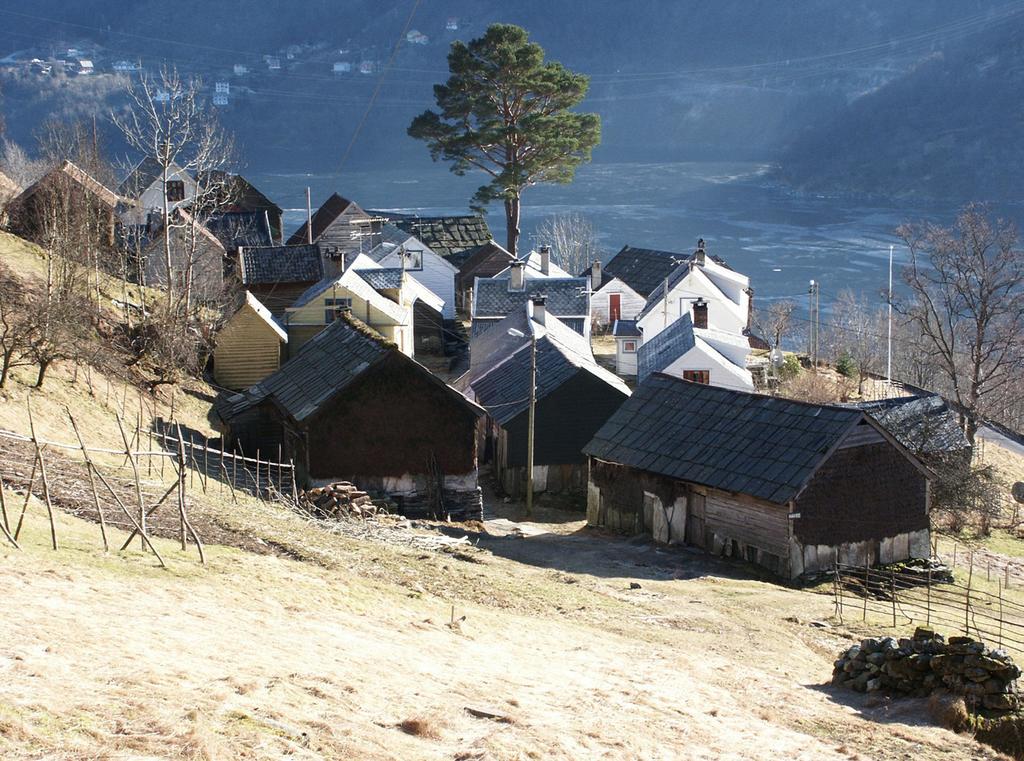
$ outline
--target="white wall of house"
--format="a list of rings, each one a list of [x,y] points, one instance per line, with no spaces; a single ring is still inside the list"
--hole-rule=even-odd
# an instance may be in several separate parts
[[[643,331],[644,340],[648,341],[685,313],[692,314],[693,301],[701,297],[708,302],[708,327],[729,333],[741,334],[748,324],[749,298],[744,285],[739,291],[738,301],[722,290],[719,286],[705,271],[709,264],[704,267],[694,266],[689,273],[670,289],[667,302],[658,290],[651,297],[654,307],[637,323]],[[731,293],[735,294],[737,284],[748,280],[743,276],[728,278],[716,271],[716,278],[728,284]],[[729,272],[718,265],[713,265],[723,272]]]
[[[163,212],[163,196],[164,192],[163,179],[158,178],[138,195],[137,202],[122,215],[122,220],[127,224],[145,224],[150,212]],[[196,193],[196,184],[186,171],[177,167],[171,167],[168,173],[168,181],[179,181],[183,183],[184,189],[184,197],[182,201],[171,202],[167,205],[169,210],[173,210],[181,206],[187,207],[194,200]]]
[[[613,278],[591,295],[591,308],[592,318],[602,325],[611,325],[613,321],[611,314],[614,298],[618,298],[619,310],[618,319],[631,320],[636,318],[644,308],[646,304],[646,299],[631,288],[623,281],[618,278]]]
[[[403,247],[407,251],[406,266],[408,273],[424,286],[444,301],[442,312],[444,319],[455,319],[455,279],[458,272],[457,268],[416,239],[412,237]],[[402,267],[399,251],[397,248],[378,262],[383,267]]]
[[[685,371],[707,371],[709,375],[709,385],[749,392],[754,392],[754,383],[750,372],[744,367],[737,365],[703,338],[695,335],[695,346],[660,372],[679,378],[685,378]]]
[[[616,337],[616,374],[623,376],[637,376],[637,353],[640,343],[639,337]]]

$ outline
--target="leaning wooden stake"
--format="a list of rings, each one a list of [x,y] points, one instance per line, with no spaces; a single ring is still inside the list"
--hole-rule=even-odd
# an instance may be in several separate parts
[[[66,411],[81,448],[83,455],[87,472],[89,476],[90,485],[94,503],[99,519],[101,534],[105,552],[109,551],[109,545],[106,530],[106,524],[103,509],[99,497],[95,477],[93,470],[94,466],[76,422],[71,414],[70,409],[66,407]]]
[[[115,502],[133,525],[138,532],[144,542],[146,542],[157,558],[161,566],[165,568],[167,567],[165,562],[154,544],[150,541],[150,537],[142,530],[135,518],[100,471],[96,468],[95,473],[97,477],[113,498]]]
[[[179,508],[181,519],[196,544],[201,563],[205,565],[205,555],[202,543],[197,533],[187,517],[184,472],[179,472],[180,484],[178,491]],[[178,440],[179,461],[184,463],[184,444],[180,425],[177,426]],[[186,545],[184,534],[182,537],[183,545]]]
[[[6,502],[3,489],[2,479],[0,479],[0,530],[16,549],[21,549],[18,543],[10,532],[10,529],[6,507]]]
[[[31,438],[36,451],[43,488],[44,499],[50,524],[52,546],[54,550],[58,550],[58,545],[55,522],[51,500],[47,474],[43,452],[42,448],[39,444],[34,427],[34,419],[32,414],[30,396],[26,399],[29,421]]]
[[[33,491],[37,469],[38,462],[38,458],[34,456],[33,461],[29,484],[26,491],[25,498],[14,533],[14,539],[20,538],[20,532],[22,528],[23,522]]]
[[[121,436],[126,449],[126,455],[131,465],[133,472],[135,489],[138,505],[138,514],[139,518],[137,524],[140,528],[142,548],[145,549],[147,543],[145,535],[146,523],[145,506],[141,488],[141,483],[136,460],[132,452],[129,441],[120,416],[116,417]]]
[[[160,499],[154,504],[147,509],[146,513],[147,519],[154,514],[173,492],[177,490],[179,486],[179,482],[177,481],[171,485]],[[127,538],[119,550],[123,551],[129,547],[131,542],[138,534],[138,530],[134,529]]]

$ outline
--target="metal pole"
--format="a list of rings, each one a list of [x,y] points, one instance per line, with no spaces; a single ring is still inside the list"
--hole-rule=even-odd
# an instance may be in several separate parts
[[[892,325],[893,303],[893,256],[894,246],[890,244],[889,253],[888,292],[888,325],[887,348],[887,374],[886,372],[887,385],[891,387],[892,381]]]
[[[536,380],[537,358],[536,331],[532,331],[531,336],[531,361],[530,384],[530,400],[528,416],[527,465],[526,515],[531,517],[533,513],[533,481],[534,459],[535,414],[536,400]]]

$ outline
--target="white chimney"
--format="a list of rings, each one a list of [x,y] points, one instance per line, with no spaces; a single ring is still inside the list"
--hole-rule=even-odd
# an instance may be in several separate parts
[[[524,269],[524,263],[520,261],[515,261],[510,266],[510,280],[509,289],[515,291],[521,291],[525,288]]]
[[[592,265],[591,272],[591,291],[596,291],[601,287],[602,281],[602,265],[599,260],[595,260]]]
[[[542,295],[532,296],[533,312],[532,320],[540,325],[545,325],[546,315],[546,297]]]
[[[541,261],[540,267],[542,275],[548,275],[550,271],[550,246],[546,245],[542,245],[539,250]]]

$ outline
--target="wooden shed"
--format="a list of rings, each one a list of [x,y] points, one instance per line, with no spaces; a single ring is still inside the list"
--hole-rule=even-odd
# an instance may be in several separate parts
[[[479,519],[483,508],[477,469],[476,422],[485,412],[358,320],[344,313],[307,343],[276,372],[241,393],[220,395],[214,405],[218,426],[224,430],[229,444],[249,453],[279,451],[295,461],[300,481],[312,486],[345,479],[372,493],[394,499],[404,515]]]
[[[709,386],[655,373],[643,383],[584,448],[590,459],[588,523],[630,533],[646,533],[663,542],[686,543],[756,563],[787,579],[829,569],[836,561],[845,564],[885,563],[929,555],[929,471],[881,425],[859,409],[810,404]]]
[[[213,355],[215,382],[226,389],[240,391],[258,382],[279,369],[284,348],[288,339],[286,332],[269,311],[252,293],[246,291],[240,307],[219,332]]]

